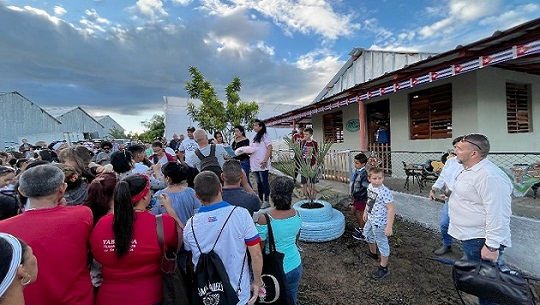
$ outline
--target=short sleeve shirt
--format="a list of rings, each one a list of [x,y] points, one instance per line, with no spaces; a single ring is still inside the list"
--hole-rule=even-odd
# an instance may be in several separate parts
[[[264,134],[260,142],[254,142],[253,140],[251,146],[255,148],[255,152],[250,156],[250,163],[251,171],[255,172],[256,171],[263,171],[270,170],[271,161],[270,158],[267,162],[267,166],[264,168],[261,167],[261,163],[264,159],[266,155],[267,147],[273,144],[268,134]]]
[[[178,149],[179,151],[184,152],[185,152],[185,160],[188,165],[188,166],[193,167],[195,166],[192,164],[192,155],[194,155],[196,149],[200,147],[199,146],[195,140],[187,138],[183,140]]]
[[[387,187],[383,185],[377,188],[372,186],[372,183],[368,187],[368,197],[366,207],[368,214],[368,219],[374,224],[380,226],[385,226],[387,223],[388,209],[387,204],[393,202],[393,196],[391,192]]]

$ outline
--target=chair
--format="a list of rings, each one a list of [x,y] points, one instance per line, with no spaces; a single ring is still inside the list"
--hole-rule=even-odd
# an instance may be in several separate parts
[[[418,182],[420,190],[420,194],[421,193],[423,188],[426,188],[427,183],[430,182],[435,182],[438,178],[443,166],[445,165],[440,161],[438,161],[434,160],[435,161],[428,160],[429,161],[425,163],[430,165],[428,166],[424,166],[420,177]]]
[[[412,182],[414,185],[414,182],[416,175],[413,170],[409,167],[405,161],[402,161],[404,170],[406,177],[405,183],[404,184],[404,188],[406,188],[408,192],[409,190],[410,177],[412,177]]]

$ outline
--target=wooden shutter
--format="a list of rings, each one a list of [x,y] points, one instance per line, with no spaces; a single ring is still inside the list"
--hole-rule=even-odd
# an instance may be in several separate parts
[[[506,96],[507,118],[507,127],[508,133],[526,133],[532,131],[530,118],[529,95],[529,85],[525,84],[506,83]]]
[[[343,132],[343,116],[342,111],[338,111],[330,114],[323,115],[324,137],[325,141],[331,141],[334,143],[344,143]]]
[[[425,90],[410,94],[409,97],[410,102],[409,106],[410,120],[410,139],[429,139],[450,138],[452,135],[452,88],[451,84],[444,85]]]

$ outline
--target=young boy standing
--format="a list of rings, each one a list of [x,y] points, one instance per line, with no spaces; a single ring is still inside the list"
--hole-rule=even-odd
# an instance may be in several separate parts
[[[355,169],[350,180],[350,193],[353,199],[351,206],[351,211],[355,218],[358,224],[352,237],[363,242],[365,239],[362,231],[365,225],[365,222],[363,216],[367,200],[367,189],[369,185],[368,176],[365,166],[368,159],[366,155],[362,153],[360,153],[354,156],[354,165]]]
[[[368,255],[375,260],[378,259],[377,247],[380,253],[380,264],[377,270],[372,276],[373,279],[378,280],[384,279],[390,275],[388,268],[388,262],[390,250],[388,239],[393,233],[392,229],[394,220],[395,210],[395,206],[393,202],[393,196],[389,189],[383,185],[384,177],[383,169],[376,167],[370,169],[368,175],[370,183],[368,187],[368,197],[365,212],[364,210],[363,218],[366,223],[364,227],[364,234],[369,246],[369,250]]]

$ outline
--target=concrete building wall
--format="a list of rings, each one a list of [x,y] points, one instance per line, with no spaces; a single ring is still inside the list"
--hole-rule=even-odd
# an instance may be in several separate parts
[[[485,134],[489,137],[492,151],[507,152],[540,152],[540,141],[538,141],[540,134],[540,76],[495,68],[482,69],[477,72],[478,104],[478,131]],[[529,84],[531,88],[530,95],[531,99],[530,103],[531,111],[532,132],[526,133],[508,133],[506,115],[506,82]]]

